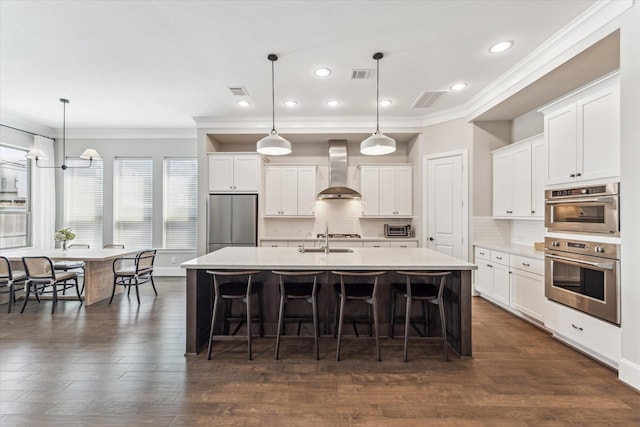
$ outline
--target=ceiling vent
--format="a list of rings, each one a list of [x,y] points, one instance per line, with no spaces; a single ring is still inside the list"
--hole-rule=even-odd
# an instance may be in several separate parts
[[[353,69],[355,70],[351,70],[351,79],[355,80],[362,79],[373,79],[375,75],[375,70],[373,69],[358,69],[360,70]]]
[[[428,108],[432,106],[439,98],[443,93],[446,93],[446,91],[422,91],[420,94],[411,106],[412,109],[421,108]]]
[[[227,88],[231,91],[231,92],[233,95],[238,96],[248,96],[248,94],[244,87],[236,86],[231,86]]]

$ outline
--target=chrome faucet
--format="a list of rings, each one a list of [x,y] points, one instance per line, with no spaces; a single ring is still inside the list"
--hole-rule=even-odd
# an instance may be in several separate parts
[[[301,253],[305,253],[305,245],[306,239],[312,235],[312,233],[310,232],[308,233],[307,233],[303,239],[302,246],[298,248],[298,252]]]
[[[326,223],[325,226],[325,243],[324,252],[325,254],[329,254],[330,253],[329,246],[329,238],[328,227],[328,223]]]

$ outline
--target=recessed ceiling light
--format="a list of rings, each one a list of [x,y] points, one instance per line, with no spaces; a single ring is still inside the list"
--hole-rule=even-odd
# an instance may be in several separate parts
[[[340,105],[340,101],[336,100],[328,100],[330,101],[326,101],[326,105],[330,107],[336,107]]]
[[[325,78],[330,76],[332,72],[329,68],[326,68],[322,67],[324,68],[319,68],[314,71],[314,74],[316,77]]]
[[[244,100],[237,101],[237,103],[240,106],[245,108],[250,106],[252,104],[248,101]]]
[[[380,106],[385,107],[389,106],[393,103],[392,102],[391,100],[381,100],[379,103]]]
[[[456,83],[450,87],[450,90],[455,91],[459,91],[467,87],[467,84],[465,83]]]
[[[504,41],[496,43],[489,48],[489,52],[494,53],[500,53],[505,51],[512,47],[513,43],[512,41]]]
[[[292,108],[297,106],[297,101],[293,100],[286,100],[283,102],[285,106]]]

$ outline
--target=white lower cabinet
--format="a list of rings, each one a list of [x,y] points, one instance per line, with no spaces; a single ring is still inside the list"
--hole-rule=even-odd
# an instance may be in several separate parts
[[[482,297],[500,305],[515,315],[542,323],[543,319],[545,299],[544,294],[544,262],[541,260],[484,248],[476,247],[475,252],[476,263],[479,267],[475,273],[475,290],[480,293]]]
[[[545,326],[552,331],[554,336],[586,353],[617,369],[621,356],[621,329],[617,326],[601,320],[560,304],[546,300],[544,319]]]

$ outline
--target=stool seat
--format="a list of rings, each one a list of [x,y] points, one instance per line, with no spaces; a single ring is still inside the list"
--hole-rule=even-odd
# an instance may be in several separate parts
[[[315,359],[319,361],[319,350],[318,341],[319,335],[318,306],[317,295],[320,285],[317,280],[317,276],[323,273],[320,271],[273,271],[272,273],[278,276],[278,280],[280,293],[280,299],[276,342],[275,359],[278,360],[281,335],[284,335],[285,312],[287,303],[291,300],[304,300],[312,305],[312,318],[302,317],[288,318],[298,322],[298,336],[300,333],[300,326],[302,321],[312,320],[314,329]]]

